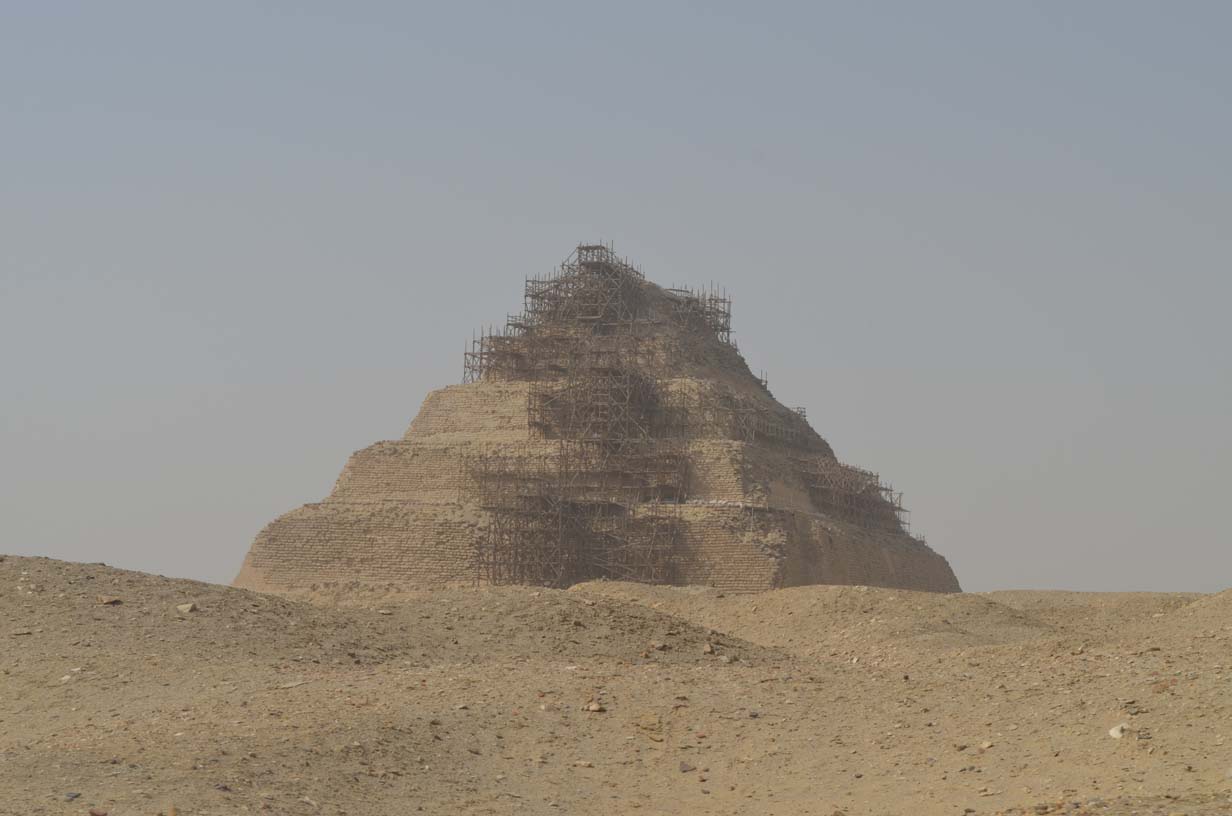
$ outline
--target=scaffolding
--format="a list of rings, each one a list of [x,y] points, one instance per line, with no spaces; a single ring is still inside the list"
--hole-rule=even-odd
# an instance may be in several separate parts
[[[654,583],[674,583],[676,575],[675,559],[680,533],[680,520],[676,514],[661,515],[647,509],[600,502],[573,502],[550,494],[532,499],[517,507],[504,507],[493,513],[476,555],[476,581],[492,584],[523,584],[562,587],[597,578]]]
[[[678,507],[686,498],[688,460],[682,440],[667,427],[663,384],[644,373],[657,352],[638,328],[650,319],[643,273],[604,244],[581,244],[554,272],[526,280],[522,313],[508,317],[504,328],[481,331],[465,350],[463,381],[509,380],[528,381],[527,418],[532,439],[550,443],[527,455],[475,455],[464,463],[471,491],[490,519],[475,549],[475,579],[481,583],[563,586],[595,577],[669,584],[681,529]]]
[[[527,421],[532,443],[525,454],[477,454],[464,460],[468,488],[489,519],[474,550],[475,581],[490,584],[532,584],[559,587],[595,578],[672,584],[682,532],[680,506],[688,500],[688,444],[696,438],[723,438],[813,452],[829,449],[804,418],[804,412],[774,406],[763,375],[758,381],[766,393],[743,394],[726,386],[695,387],[654,375],[671,370],[667,358],[704,360],[736,352],[731,329],[731,300],[722,289],[669,289],[651,303],[643,274],[606,244],[581,244],[552,274],[526,279],[522,313],[508,316],[504,327],[481,330],[464,351],[463,383],[491,380],[527,381]],[[872,474],[815,457],[799,460],[815,504],[834,516],[877,528],[904,530],[902,499]],[[662,331],[664,321],[685,331]]]
[[[465,463],[477,502],[491,516],[475,554],[476,582],[495,584],[517,583],[560,587],[595,578],[656,583],[672,583],[680,528],[679,507],[686,495],[688,457],[680,446],[611,439],[561,440],[542,454],[523,456],[474,456]]]
[[[644,275],[625,259],[617,257],[609,245],[579,245],[572,255],[548,276],[527,278],[524,295],[524,311],[516,322],[524,328],[546,325],[574,324],[588,326],[595,333],[609,333],[644,316],[645,302]]]
[[[782,446],[795,450],[819,450],[824,442],[800,414],[792,410],[773,411],[761,400],[729,391],[676,390],[670,392],[663,398],[661,423],[681,435],[692,438],[715,437]]]
[[[732,339],[731,318],[731,300],[727,293],[711,284],[708,289],[695,290],[690,288],[671,287],[666,290],[672,298],[672,317],[674,321],[688,330],[694,331],[703,330],[712,333],[720,342],[734,349],[735,345]]]
[[[824,513],[865,528],[904,533],[909,532],[908,511],[902,506],[902,493],[882,482],[878,474],[828,458],[815,457],[811,458],[796,458],[792,461],[803,475],[812,501]]]
[[[599,364],[570,369],[563,377],[555,381],[534,383],[528,394],[528,422],[532,431],[544,438],[595,440],[645,439],[652,436],[660,406],[659,389],[654,379],[629,368]]]

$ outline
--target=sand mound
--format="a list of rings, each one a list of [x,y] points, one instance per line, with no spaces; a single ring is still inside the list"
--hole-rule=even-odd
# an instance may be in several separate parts
[[[1012,590],[983,593],[983,597],[1025,613],[1036,619],[1063,630],[1073,627],[1088,630],[1095,624],[1120,627],[1134,620],[1144,620],[1179,609],[1202,596],[1196,594],[1137,592],[1098,592]]]
[[[1205,640],[1232,645],[1232,589],[1214,595],[1206,596],[1197,596],[1183,604],[1179,604],[1162,613],[1155,613],[1131,631],[1146,637],[1164,641],[1184,642],[1194,640]]]
[[[618,598],[641,603],[696,623],[803,656],[859,657],[878,659],[913,658],[931,648],[957,649],[1012,643],[1049,634],[1051,627],[1029,615],[979,595],[930,593],[866,587],[808,586],[747,595],[734,595],[707,588],[677,588],[613,582],[592,582],[575,586],[572,591],[590,596]]]
[[[243,659],[248,656],[310,664],[370,664],[399,661],[421,664],[465,662],[498,654],[515,658],[567,655],[570,660],[599,657],[619,660],[702,661],[706,643],[723,644],[724,654],[747,661],[780,660],[779,654],[732,637],[719,635],[646,607],[613,599],[585,599],[564,591],[506,587],[386,596],[340,608],[220,586],[120,570],[100,565],[81,565],[47,559],[9,558],[0,562],[0,583],[20,589],[0,596],[0,626],[32,634],[22,645],[52,644],[92,628],[89,647],[111,653],[149,653],[156,643],[164,647],[163,660],[195,662],[203,655]],[[191,613],[179,610],[182,604],[194,604]]]

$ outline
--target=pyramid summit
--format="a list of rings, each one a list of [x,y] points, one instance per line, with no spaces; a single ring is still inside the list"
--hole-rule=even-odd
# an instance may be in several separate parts
[[[841,462],[800,410],[783,407],[746,364],[732,339],[730,299],[721,291],[662,288],[606,245],[580,245],[552,274],[526,279],[523,309],[500,330],[474,336],[464,353],[463,383],[431,392],[402,439],[377,443],[352,455],[328,498],[275,519],[258,534],[234,583],[266,591],[302,589],[321,582],[397,583],[412,588],[483,584],[531,584],[560,587],[595,578],[751,591],[807,584],[857,584],[948,592],[960,591],[948,562],[907,530],[900,497],[875,474]]]

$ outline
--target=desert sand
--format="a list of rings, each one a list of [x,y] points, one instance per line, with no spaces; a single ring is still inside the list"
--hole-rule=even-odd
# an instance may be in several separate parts
[[[7,814],[560,814],[789,814],[1232,813],[1232,595],[1100,594],[1025,591],[951,595],[860,587],[812,586],[739,595],[711,589],[597,582],[562,590],[510,587],[406,592],[322,584],[293,598],[90,565],[11,556],[0,559],[0,813]]]

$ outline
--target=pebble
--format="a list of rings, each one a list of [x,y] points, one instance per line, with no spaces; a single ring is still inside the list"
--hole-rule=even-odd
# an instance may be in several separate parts
[[[696,767],[686,762],[682,761],[679,764],[679,768],[680,772],[684,773],[688,773],[696,770]]]
[[[1121,723],[1111,728],[1108,732],[1109,736],[1115,739],[1121,739],[1129,729],[1129,723]]]
[[[196,604],[192,602],[176,605],[177,611],[182,614],[188,614],[197,610]]]
[[[97,598],[97,603],[101,605],[117,606],[122,604],[123,602],[121,598],[113,596],[98,595]]]
[[[590,712],[605,712],[606,708],[601,703],[593,701],[584,706],[584,710]]]
[[[715,653],[715,647],[709,642],[704,645],[703,650],[703,654],[711,655]]]

